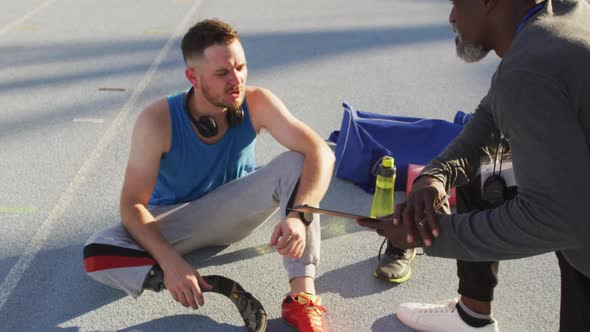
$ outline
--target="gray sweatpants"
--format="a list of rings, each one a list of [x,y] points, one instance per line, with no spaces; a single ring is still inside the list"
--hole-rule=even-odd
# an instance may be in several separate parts
[[[279,209],[281,220],[285,217],[286,206],[301,173],[303,156],[295,152],[285,152],[251,174],[226,184],[194,201],[178,205],[150,207],[150,211],[156,219],[164,236],[179,253],[185,254],[200,248],[217,245],[226,245],[244,239],[269,218]],[[87,273],[97,281],[122,290],[134,297],[138,297],[143,291],[142,286],[148,272],[156,262],[132,238],[120,222],[114,226],[100,231],[91,236],[84,247],[84,259]],[[284,257],[283,262],[290,280],[297,277],[315,277],[315,269],[319,260],[320,244],[320,234],[319,215],[314,215],[314,221],[307,228],[307,242],[303,256],[299,259]]]

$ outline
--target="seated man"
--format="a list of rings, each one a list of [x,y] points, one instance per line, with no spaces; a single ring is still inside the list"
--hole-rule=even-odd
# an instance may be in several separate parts
[[[174,300],[186,307],[198,308],[204,304],[202,291],[211,287],[181,255],[208,246],[230,244],[246,237],[280,209],[281,221],[274,229],[270,242],[284,258],[284,265],[288,273],[291,291],[282,304],[282,315],[286,321],[304,331],[325,331],[319,297],[315,295],[314,277],[320,250],[319,218],[294,212],[287,213],[288,204],[319,204],[329,185],[334,161],[333,154],[325,143],[314,131],[291,115],[281,101],[269,91],[258,87],[246,86],[247,70],[245,54],[237,33],[231,26],[219,20],[206,20],[195,24],[182,39],[182,52],[186,65],[185,74],[192,87],[188,91],[169,96],[150,105],[139,115],[133,132],[130,153],[120,200],[122,223],[96,233],[88,241],[84,249],[85,268],[88,274],[98,281],[122,290],[134,297],[140,296],[144,289],[159,291],[166,288]],[[254,150],[256,135],[263,129],[289,150],[256,171]]]

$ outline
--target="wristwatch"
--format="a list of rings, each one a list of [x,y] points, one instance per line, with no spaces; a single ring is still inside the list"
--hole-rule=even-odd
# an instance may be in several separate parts
[[[299,217],[301,221],[306,225],[304,226],[308,226],[312,223],[313,219],[313,213],[309,212],[298,212]]]

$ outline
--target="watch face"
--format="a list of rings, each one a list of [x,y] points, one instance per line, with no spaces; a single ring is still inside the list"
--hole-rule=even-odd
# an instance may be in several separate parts
[[[310,223],[313,221],[313,213],[308,212],[304,212],[303,214],[303,218],[305,222]]]

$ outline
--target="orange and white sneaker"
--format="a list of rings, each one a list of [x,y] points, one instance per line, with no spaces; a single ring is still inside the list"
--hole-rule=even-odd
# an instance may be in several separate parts
[[[293,296],[289,295],[282,303],[282,318],[290,324],[297,328],[301,332],[327,332],[323,319],[323,314],[328,311],[320,305],[321,301],[319,296],[313,295],[306,293],[298,293]]]

